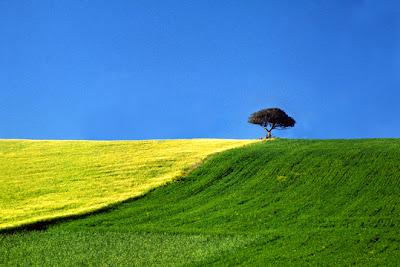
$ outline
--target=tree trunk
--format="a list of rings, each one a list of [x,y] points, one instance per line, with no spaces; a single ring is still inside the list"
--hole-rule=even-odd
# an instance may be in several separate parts
[[[271,137],[271,130],[269,131],[267,131],[266,139],[270,139]]]

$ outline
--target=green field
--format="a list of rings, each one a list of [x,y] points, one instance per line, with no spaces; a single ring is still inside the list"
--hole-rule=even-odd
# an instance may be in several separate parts
[[[345,266],[355,264],[361,266],[396,266],[400,264],[400,139],[371,139],[367,140],[276,140],[272,142],[262,142],[230,150],[214,155],[184,178],[155,189],[141,198],[117,205],[104,212],[49,225],[41,230],[6,232],[0,236],[0,265],[75,266],[88,266],[207,265],[244,265]]]
[[[0,229],[9,228],[46,220],[91,212],[128,199],[138,197],[152,189],[182,176],[212,153],[246,144],[251,141],[238,140],[194,139],[190,140],[143,141],[42,141],[20,140],[0,140]]]

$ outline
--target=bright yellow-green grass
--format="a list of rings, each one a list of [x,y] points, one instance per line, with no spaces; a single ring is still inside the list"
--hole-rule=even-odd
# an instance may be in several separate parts
[[[0,229],[10,228],[49,219],[87,213],[127,199],[140,196],[152,189],[182,176],[210,154],[247,144],[253,141],[245,140],[194,139],[190,140],[129,141],[43,141],[21,140],[0,140]]]

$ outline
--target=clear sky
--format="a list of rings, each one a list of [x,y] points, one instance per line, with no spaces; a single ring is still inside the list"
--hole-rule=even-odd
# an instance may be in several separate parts
[[[294,128],[275,133],[280,136],[294,138],[339,138],[400,137],[400,1],[392,0],[332,0],[276,1],[222,0],[172,1],[168,0],[64,1],[38,1],[0,0],[0,138],[69,139],[151,139],[212,137],[219,138],[257,138],[264,134],[261,128],[247,123],[248,116],[259,109],[269,107],[281,107],[298,122]]]

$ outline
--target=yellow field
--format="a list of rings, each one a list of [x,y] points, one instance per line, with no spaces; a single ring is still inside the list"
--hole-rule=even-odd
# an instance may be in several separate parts
[[[152,189],[182,176],[210,154],[254,142],[247,140],[195,139],[187,140],[133,141],[42,141],[20,140],[0,140],[0,229],[14,227],[43,220],[85,213],[134,197],[140,196]]]

